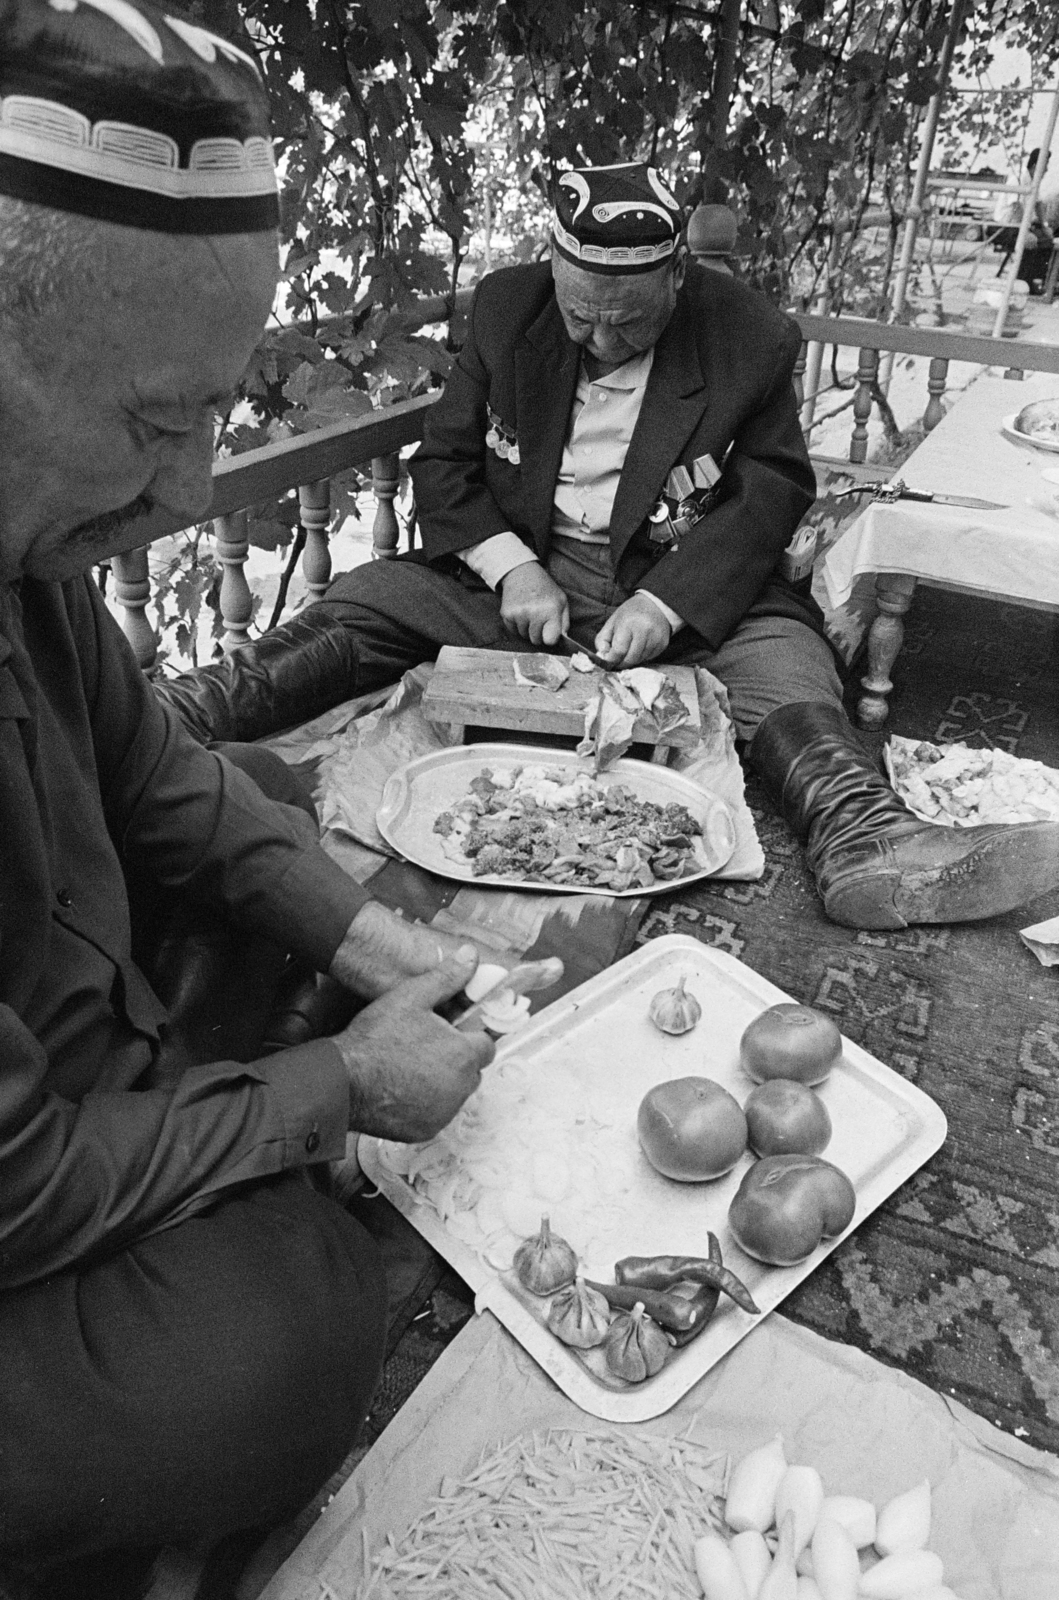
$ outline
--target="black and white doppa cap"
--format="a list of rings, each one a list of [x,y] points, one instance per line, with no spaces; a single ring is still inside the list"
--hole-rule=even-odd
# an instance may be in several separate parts
[[[208,31],[175,8],[137,0],[0,0],[0,192],[56,209],[133,226],[183,234],[254,232],[273,229],[278,223],[277,184],[265,90],[249,38],[236,43]]]

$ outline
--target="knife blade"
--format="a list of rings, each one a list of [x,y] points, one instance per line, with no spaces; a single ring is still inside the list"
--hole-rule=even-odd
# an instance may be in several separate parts
[[[567,634],[561,634],[559,641],[569,656],[578,653],[585,655],[594,665],[607,670],[611,670],[606,660],[595,652],[577,641]]]
[[[1000,503],[976,497],[912,490],[900,480],[887,482],[883,481],[858,484],[835,492],[833,498],[839,499],[862,493],[871,493],[879,504],[892,504],[899,499],[957,506],[964,508],[985,510],[1009,508],[1007,503]]]
[[[970,496],[921,492],[904,489],[898,497],[904,499],[983,510],[998,509],[1008,509],[1007,504]]]
[[[480,1020],[490,1000],[495,999],[504,991],[517,996],[552,986],[562,978],[564,971],[563,961],[556,957],[549,957],[539,960],[519,963],[455,1020],[452,1025],[463,1032],[480,1026]]]

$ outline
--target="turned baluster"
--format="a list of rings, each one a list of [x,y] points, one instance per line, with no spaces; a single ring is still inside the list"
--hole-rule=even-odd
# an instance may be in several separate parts
[[[324,479],[298,487],[300,523],[307,534],[302,560],[302,570],[311,602],[321,599],[329,584],[331,575],[331,558],[328,539],[330,516],[330,479]]]
[[[857,713],[859,724],[866,729],[879,729],[886,721],[889,713],[888,698],[893,688],[890,675],[904,639],[905,632],[903,618],[911,605],[916,579],[908,574],[878,574],[876,581],[876,601],[878,610],[867,635],[868,671],[861,680],[865,693],[858,702]]]
[[[929,397],[923,420],[925,430],[929,432],[941,421],[945,414],[941,400],[946,388],[949,362],[947,358],[935,357],[930,360],[927,386]]]
[[[853,404],[854,422],[849,451],[849,460],[854,463],[866,462],[868,442],[868,424],[873,406],[872,387],[875,381],[878,365],[878,352],[872,349],[860,349],[857,376],[857,389]]]
[[[249,625],[253,610],[252,594],[245,573],[249,547],[247,510],[243,510],[213,520],[214,549],[223,569],[220,587],[220,611],[225,630],[221,640],[225,651],[230,651],[247,641]]]
[[[800,411],[803,405],[805,397],[804,378],[806,367],[808,348],[807,342],[802,341],[799,352],[793,371],[792,379],[796,401]]]
[[[124,609],[123,630],[131,645],[141,669],[148,672],[155,664],[159,641],[158,636],[146,617],[146,607],[150,600],[151,588],[148,561],[148,550],[146,546],[112,556],[110,564],[113,572],[115,597]]]
[[[376,509],[373,524],[373,558],[378,559],[392,559],[397,555],[400,535],[400,527],[393,504],[399,484],[399,457],[397,453],[372,458],[372,483],[376,501]]]

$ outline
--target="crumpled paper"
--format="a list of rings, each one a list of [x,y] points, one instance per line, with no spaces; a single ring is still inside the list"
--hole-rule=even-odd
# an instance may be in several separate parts
[[[577,1408],[488,1313],[461,1330],[262,1595],[261,1600],[321,1600],[321,1595],[358,1596],[373,1553],[389,1533],[399,1540],[447,1476],[467,1473],[483,1450],[537,1428],[603,1428],[629,1435],[685,1436],[737,1458],[781,1433],[789,1461],[818,1468],[827,1493],[869,1497],[877,1506],[928,1477],[932,1487],[933,1510],[930,1546],[944,1561],[946,1584],[964,1600],[1056,1600],[1056,1551],[1059,1547],[1059,1460],[999,1431],[955,1401],[843,1344],[829,1341],[772,1313],[666,1414],[643,1424],[600,1424]]]
[[[1020,937],[1042,965],[1049,966],[1059,965],[1059,917],[1056,917],[1020,930]]]
[[[698,739],[691,727],[689,714],[677,688],[670,677],[658,669],[640,667],[603,674],[599,690],[585,707],[584,736],[576,751],[581,757],[593,757],[595,773],[604,771],[620,758],[635,741],[635,725],[644,716],[653,722],[659,734],[673,732],[675,745],[692,749]]]

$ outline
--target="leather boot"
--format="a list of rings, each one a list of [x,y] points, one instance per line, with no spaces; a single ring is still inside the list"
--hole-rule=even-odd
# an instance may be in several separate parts
[[[795,703],[771,713],[757,729],[749,751],[751,761],[782,808],[786,820],[805,847],[828,916],[840,924],[861,929],[895,929],[918,923],[945,923],[978,920],[1009,911],[1059,885],[1059,823],[1048,821],[952,828],[921,821],[906,808],[862,746],[841,709],[826,703]]]
[[[204,744],[216,741],[253,741],[308,720],[356,694],[358,654],[352,632],[325,611],[313,607],[255,640],[239,646],[221,661],[154,685],[161,699],[178,713],[193,736]]]

